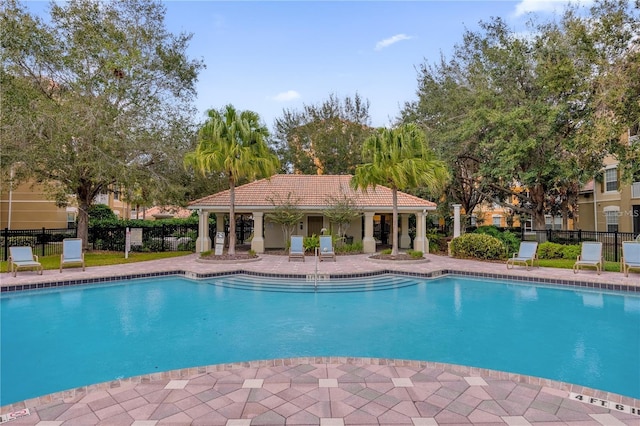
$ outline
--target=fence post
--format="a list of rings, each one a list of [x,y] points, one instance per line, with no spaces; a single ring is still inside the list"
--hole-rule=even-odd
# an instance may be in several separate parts
[[[162,224],[162,232],[161,247],[161,251],[164,252],[165,250],[165,224]]]
[[[619,253],[618,244],[619,246],[618,237],[618,230],[614,231],[614,253],[615,262],[618,262],[619,260]]]
[[[580,228],[578,231],[578,242],[582,242],[582,233]]]
[[[45,227],[42,227],[41,247],[41,255],[44,256],[45,256],[46,238],[46,231]]]
[[[9,229],[6,227],[3,232],[4,240],[4,256],[3,254],[4,259],[2,260],[6,261],[8,260],[9,234]]]

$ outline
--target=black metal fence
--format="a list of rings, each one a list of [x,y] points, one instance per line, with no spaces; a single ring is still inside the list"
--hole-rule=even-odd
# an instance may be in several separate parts
[[[597,241],[603,243],[603,255],[605,260],[617,262],[620,260],[622,243],[624,241],[631,241],[637,238],[640,234],[628,232],[602,232],[579,230],[526,230],[522,229],[521,234],[521,240],[534,240],[540,242],[548,241],[563,244],[579,244],[584,241]]]
[[[10,230],[6,229],[0,231],[0,240],[2,243],[0,249],[2,252],[1,260],[8,260],[8,247],[13,246],[31,246],[35,254],[42,256],[53,255],[62,253],[62,240],[66,238],[76,238],[76,229],[69,229],[65,228],[59,229],[47,229],[43,228],[39,229],[23,230]]]
[[[164,251],[194,251],[198,230],[198,224],[173,225],[163,224],[156,226],[147,226],[139,228],[130,228],[131,234],[131,251],[147,251],[151,252]],[[35,255],[41,256],[58,255],[62,253],[62,239],[77,237],[77,229],[50,229],[12,230],[6,229],[0,230],[0,259],[7,261],[10,246],[31,246]],[[88,245],[93,250],[118,251],[124,252],[126,241],[126,226],[91,226],[88,231]],[[214,223],[209,230],[212,241],[216,233]]]
[[[195,246],[198,230],[198,224],[146,224],[142,228],[130,227],[130,251],[139,251],[156,252],[165,251],[195,251]],[[0,231],[0,259],[6,261],[9,255],[7,250],[11,246],[31,246],[37,256],[62,255],[62,239],[77,237],[77,229],[52,229],[10,230],[6,228]],[[120,251],[125,252],[127,226],[97,226],[89,226],[88,233],[88,247],[93,250]],[[253,231],[253,222],[241,219],[237,222],[236,231],[236,242],[242,245]],[[214,241],[216,230],[216,224],[209,224],[209,237]],[[228,235],[228,225],[225,230]]]
[[[174,225],[162,224],[161,226],[130,228],[130,251],[137,251],[160,252],[167,251],[194,251],[197,237],[198,228],[198,224],[178,225]],[[120,226],[94,226],[89,229],[88,243],[90,248],[94,250],[117,251],[124,251],[126,243],[126,234],[127,228]]]

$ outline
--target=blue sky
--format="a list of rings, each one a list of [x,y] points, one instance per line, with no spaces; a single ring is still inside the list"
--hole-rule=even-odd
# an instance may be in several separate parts
[[[189,50],[190,57],[203,59],[207,67],[199,76],[197,105],[201,120],[208,108],[219,108],[229,103],[242,110],[248,109],[257,112],[271,129],[275,118],[282,116],[283,109],[301,110],[303,105],[320,104],[333,93],[341,99],[357,94],[370,101],[371,125],[382,126],[391,124],[406,101],[415,100],[419,64],[437,62],[441,53],[448,57],[455,44],[461,43],[465,29],[477,30],[479,21],[501,16],[517,31],[523,30],[528,13],[536,13],[543,20],[549,19],[554,10],[561,10],[566,2],[558,0],[478,1],[174,1],[165,1],[167,9],[166,22],[169,31],[194,33]]]

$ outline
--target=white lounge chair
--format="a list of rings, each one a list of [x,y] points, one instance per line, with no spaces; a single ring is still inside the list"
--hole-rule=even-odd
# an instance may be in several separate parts
[[[291,242],[289,250],[289,262],[293,258],[301,258],[305,262],[305,252],[303,238],[302,236],[291,236]]]
[[[625,273],[625,277],[628,277],[629,271],[633,269],[640,271],[640,242],[626,241],[622,243],[622,250],[621,267],[621,271]]]
[[[42,264],[38,260],[38,256],[33,254],[31,246],[15,246],[9,248],[10,255],[9,260],[10,270],[13,274],[14,278],[17,274],[18,269],[23,268],[31,268],[37,270],[41,276],[43,272]]]
[[[598,275],[600,275],[604,264],[602,257],[602,242],[583,242],[581,248],[581,254],[577,256],[577,260],[573,267],[573,272],[576,274],[581,267],[595,267]]]
[[[334,263],[336,260],[336,256],[333,247],[332,235],[319,236],[320,243],[319,258],[320,262],[321,261],[326,258],[327,259],[333,259]]]
[[[65,264],[79,264],[82,266],[82,270],[85,271],[85,263],[84,254],[82,250],[82,239],[78,238],[63,239],[63,252],[61,255],[60,268],[60,272],[62,272],[62,269]]]
[[[528,271],[531,265],[533,267],[534,262],[537,258],[537,249],[538,243],[529,241],[522,241],[520,245],[518,254],[514,253],[512,257],[508,259],[506,265],[508,269],[512,269],[515,264],[520,264],[525,266]],[[511,264],[511,268],[509,267]]]

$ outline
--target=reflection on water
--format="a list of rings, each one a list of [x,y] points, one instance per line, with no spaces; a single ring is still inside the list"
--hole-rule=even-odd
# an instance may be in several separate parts
[[[624,299],[624,311],[629,313],[636,312],[640,312],[640,297],[629,296],[625,296]]]
[[[587,292],[576,292],[582,297],[583,301],[583,305],[587,307],[602,308],[604,303],[603,298],[603,293]]]

